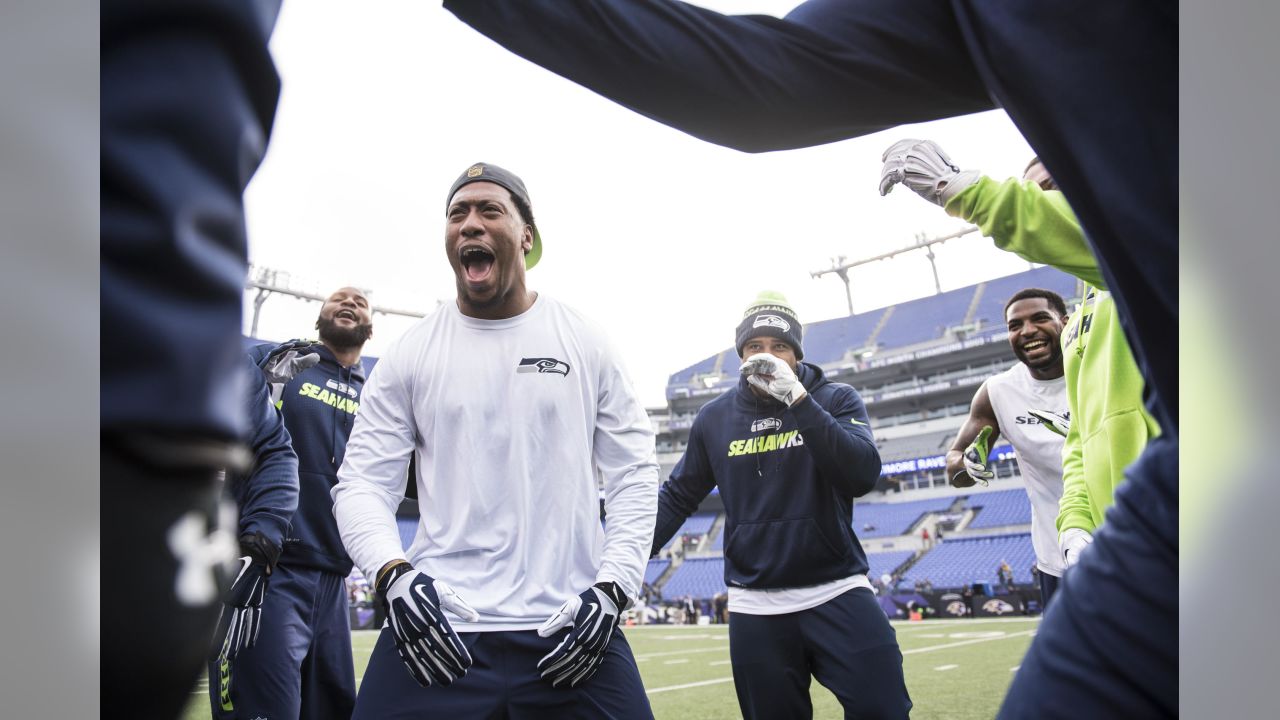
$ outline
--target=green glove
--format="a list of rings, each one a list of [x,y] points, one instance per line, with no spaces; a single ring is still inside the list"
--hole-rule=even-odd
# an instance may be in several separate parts
[[[972,443],[965,449],[963,456],[966,473],[975,481],[985,486],[996,476],[988,467],[989,455],[988,441],[994,430],[991,426],[984,426]]]

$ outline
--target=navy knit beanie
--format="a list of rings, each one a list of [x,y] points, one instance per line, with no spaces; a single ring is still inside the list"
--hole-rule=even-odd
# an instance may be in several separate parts
[[[803,329],[794,312],[783,294],[771,291],[763,291],[746,309],[743,320],[736,329],[736,350],[741,358],[744,344],[750,339],[761,336],[767,336],[780,339],[788,343],[795,352],[797,360],[803,359],[803,350],[801,344]]]

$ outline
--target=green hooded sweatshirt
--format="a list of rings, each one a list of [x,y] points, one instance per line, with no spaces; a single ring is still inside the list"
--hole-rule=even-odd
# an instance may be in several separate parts
[[[1057,525],[1059,533],[1073,527],[1092,533],[1102,522],[1124,471],[1139,455],[1149,440],[1159,434],[1159,427],[1143,406],[1144,383],[1125,338],[1114,304],[1076,217],[1061,192],[1043,190],[1033,182],[1013,179],[1000,182],[984,177],[952,198],[944,208],[949,214],[972,222],[1002,250],[1012,252],[1030,262],[1050,265],[1083,280],[1087,285],[1084,301],[1068,321],[1062,335],[1065,375],[1072,422],[1063,449],[1063,493]]]

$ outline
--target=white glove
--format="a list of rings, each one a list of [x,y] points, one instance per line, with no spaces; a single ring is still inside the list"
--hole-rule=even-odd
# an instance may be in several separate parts
[[[896,183],[902,183],[922,197],[940,206],[945,206],[950,199],[977,181],[981,175],[977,170],[962,171],[950,159],[940,146],[929,140],[905,139],[893,144],[884,153],[882,158],[884,162],[880,183],[881,196],[887,195]]]
[[[1075,565],[1084,551],[1093,541],[1092,534],[1080,528],[1069,528],[1060,535],[1059,544],[1064,556],[1066,566],[1071,567]]]
[[[281,399],[285,385],[301,372],[318,364],[322,358],[314,350],[315,342],[307,340],[292,340],[276,347],[261,361],[260,365],[270,389],[272,403],[278,403]]]
[[[747,377],[747,381],[752,385],[759,388],[789,407],[808,394],[790,367],[782,360],[768,353],[758,353],[747,358],[740,368],[740,372]]]

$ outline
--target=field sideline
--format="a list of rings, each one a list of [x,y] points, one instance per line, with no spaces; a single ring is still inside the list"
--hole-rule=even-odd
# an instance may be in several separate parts
[[[908,689],[915,705],[911,717],[929,720],[984,720],[994,716],[1039,623],[1038,617],[893,622],[902,649]],[[729,665],[727,625],[681,626],[661,625],[625,629],[633,649],[657,720],[726,720],[740,718]],[[836,719],[844,716],[834,696],[815,682],[811,688],[815,719]],[[362,676],[377,635],[373,630],[353,632],[353,650],[357,679]],[[207,680],[202,677],[182,718],[186,720],[209,719]]]

